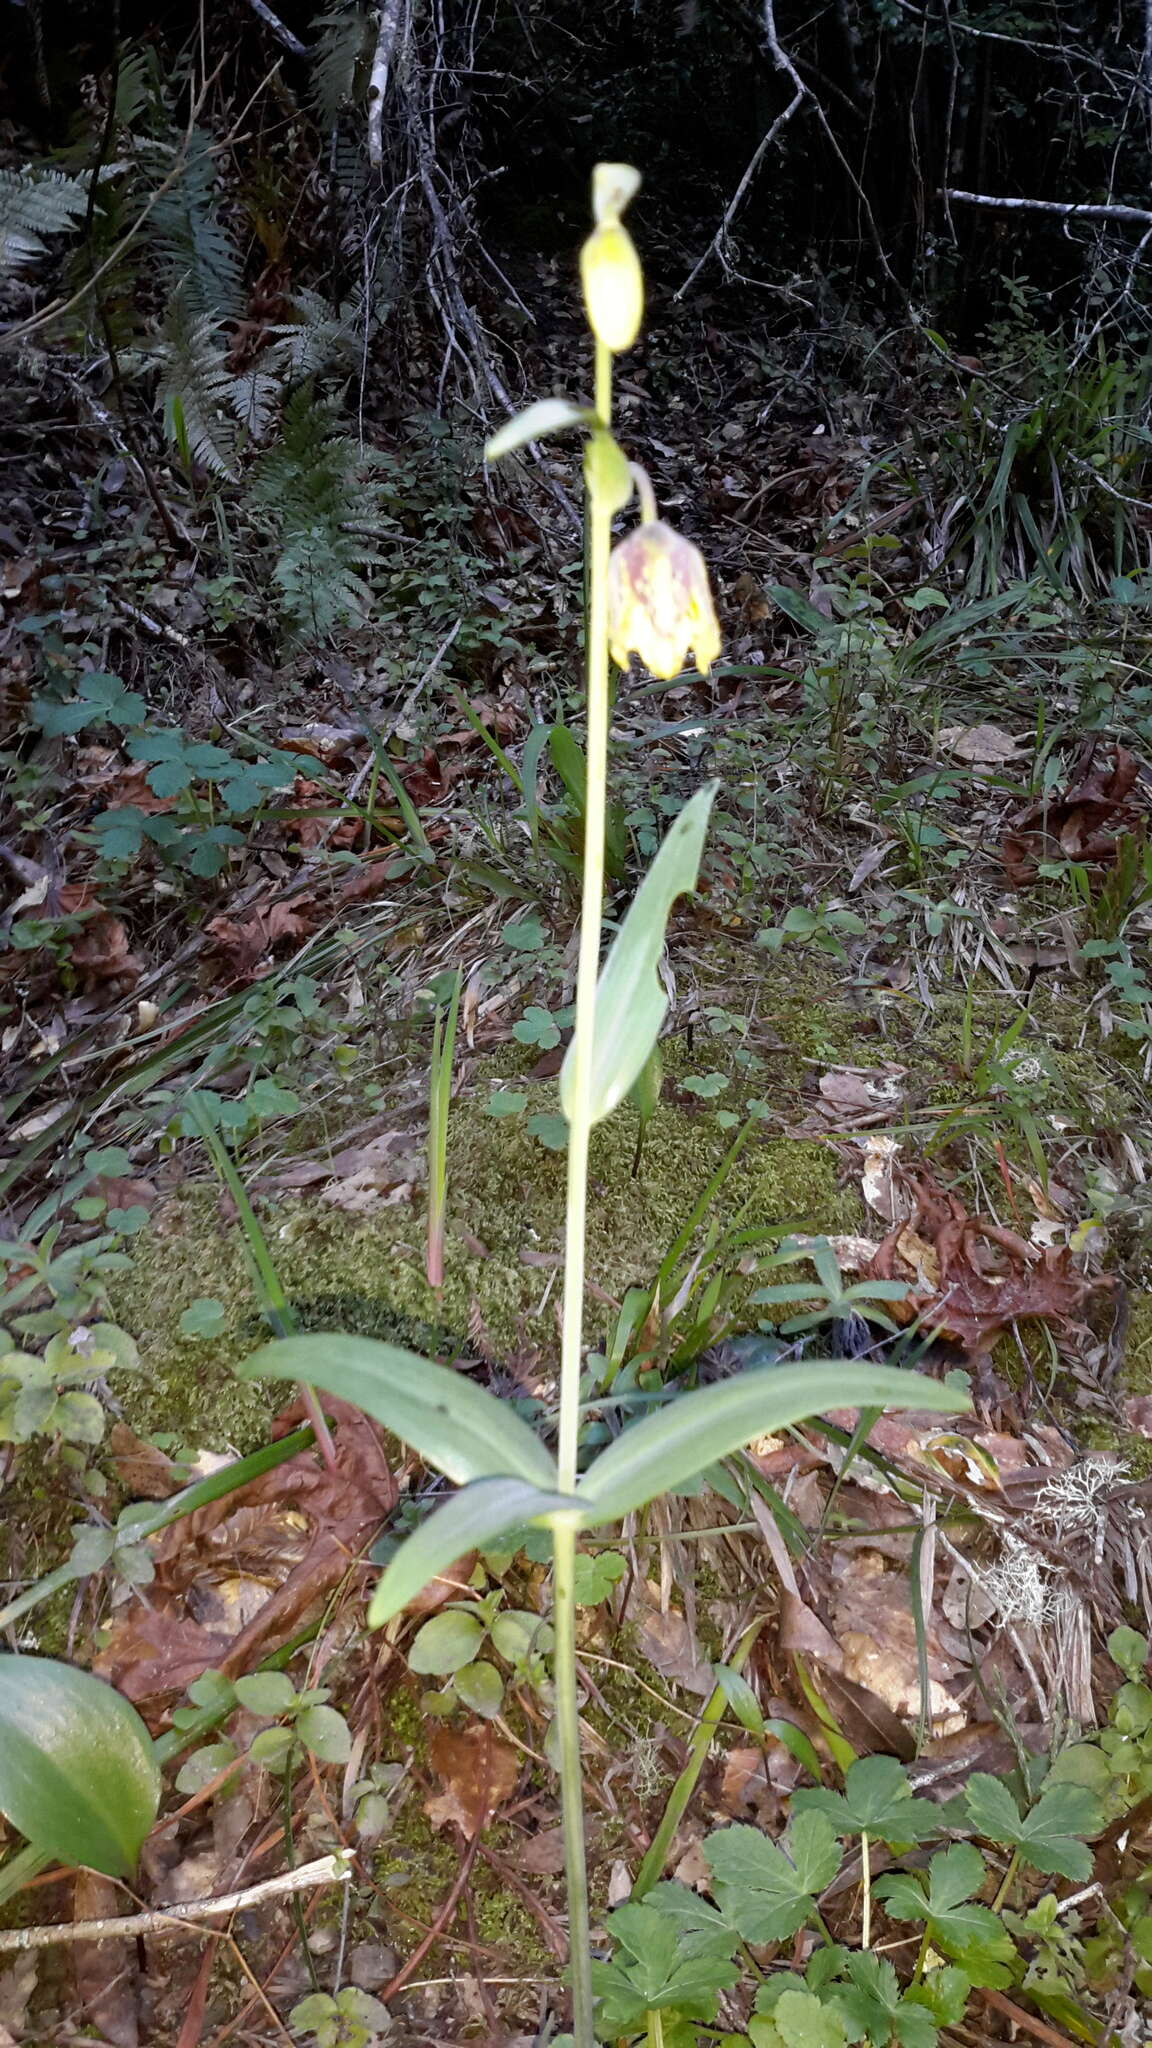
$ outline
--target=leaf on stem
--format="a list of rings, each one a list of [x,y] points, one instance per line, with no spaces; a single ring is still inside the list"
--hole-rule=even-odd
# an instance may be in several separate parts
[[[486,444],[484,452],[486,462],[493,463],[531,441],[562,431],[569,427],[595,424],[595,415],[586,408],[582,408],[566,400],[554,398],[536,402],[508,422]]]
[[[657,971],[671,907],[677,896],[694,891],[710,813],[718,785],[715,781],[694,795],[670,828],[609,951],[597,988],[592,1058],[591,1120],[594,1124],[608,1115],[627,1095],[656,1044],[669,1001]],[[575,1037],[565,1058],[560,1080],[561,1106],[572,1119],[576,1044]]]
[[[681,1484],[746,1443],[832,1409],[884,1407],[955,1411],[971,1404],[956,1390],[907,1371],[887,1366],[847,1365],[841,1361],[747,1371],[728,1381],[679,1396],[669,1406],[628,1429],[602,1452],[578,1484],[577,1494],[586,1509],[585,1526],[616,1518]]]
[[[515,1476],[548,1490],[557,1485],[553,1458],[514,1409],[460,1373],[398,1347],[369,1339],[335,1334],[293,1336],[268,1344],[236,1369],[241,1377],[299,1380],[354,1404],[418,1451],[420,1455],[458,1484],[498,1475]]]
[[[484,1549],[512,1527],[576,1505],[568,1496],[544,1491],[532,1483],[513,1477],[490,1477],[474,1481],[444,1503],[407,1538],[390,1561],[376,1589],[368,1612],[369,1627],[379,1627],[404,1609],[426,1585],[471,1550]]]

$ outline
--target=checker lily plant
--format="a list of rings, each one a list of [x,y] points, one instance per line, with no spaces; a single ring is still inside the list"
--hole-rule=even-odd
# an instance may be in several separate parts
[[[561,1075],[561,1103],[568,1126],[565,1252],[558,1424],[554,1441],[537,1434],[511,1406],[468,1378],[402,1348],[351,1335],[300,1335],[269,1344],[245,1364],[246,1375],[298,1380],[359,1405],[456,1484],[457,1491],[410,1534],[388,1563],[371,1602],[369,1624],[379,1627],[400,1614],[426,1584],[459,1559],[527,1523],[545,1527],[551,1534],[554,1732],[550,1753],[558,1759],[570,1944],[571,2039],[576,2048],[591,2048],[596,2033],[585,1844],[574,1595],[575,1558],[581,1532],[627,1517],[758,1437],[836,1406],[957,1408],[956,1394],[904,1370],[831,1362],[749,1371],[723,1383],[679,1395],[618,1434],[593,1457],[582,1456],[581,1418],[595,1387],[582,1385],[588,1159],[591,1131],[637,1087],[655,1057],[668,1001],[657,970],[675,898],[694,889],[717,785],[701,788],[673,823],[601,965],[611,660],[626,668],[633,652],[661,679],[680,674],[691,652],[704,672],[719,654],[719,634],[705,565],[696,548],[659,519],[649,478],[625,455],[612,427],[613,362],[639,337],[644,305],[643,271],[622,216],[641,180],[629,165],[600,164],[593,177],[593,228],[580,257],[584,304],[594,343],[594,399],[590,405],[554,397],[534,404],[494,435],[485,453],[491,463],[546,435],[573,430],[583,435],[589,576],[585,629],[587,793],[575,1025]],[[612,522],[638,496],[641,522],[613,548]]]

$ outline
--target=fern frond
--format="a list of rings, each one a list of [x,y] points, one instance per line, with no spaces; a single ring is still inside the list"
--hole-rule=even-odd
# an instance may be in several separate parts
[[[312,97],[321,124],[327,130],[335,124],[341,112],[356,103],[366,84],[371,59],[374,21],[368,10],[357,4],[339,4],[335,4],[313,22]]]
[[[287,380],[293,382],[312,377],[331,366],[348,367],[355,361],[361,346],[361,336],[357,329],[358,308],[348,303],[335,312],[321,294],[310,289],[298,291],[292,301],[293,321],[279,325],[273,330],[277,337],[272,353]]]
[[[162,335],[153,353],[161,366],[157,400],[162,404],[166,433],[185,458],[229,481],[236,481],[236,422],[233,407],[233,395],[237,381],[229,369],[223,349],[218,340],[219,322],[207,314],[197,315],[181,292],[177,292],[169,306]]]
[[[46,254],[45,236],[70,230],[83,215],[87,204],[87,187],[82,181],[51,170],[0,170],[0,269],[19,269]]]
[[[253,440],[262,442],[273,422],[282,393],[280,377],[254,367],[233,380],[228,402],[237,420]]]
[[[170,293],[178,290],[190,312],[217,320],[237,318],[243,310],[243,268],[240,254],[219,217],[219,197],[210,136],[199,130],[194,131],[180,177],[158,202],[152,216],[154,242],[160,255]]]
[[[372,536],[379,530],[381,486],[372,479],[373,454],[336,429],[331,406],[319,401],[307,386],[289,396],[284,408],[279,439],[256,464],[249,487],[249,508],[278,548],[272,573],[285,623],[296,638],[314,642],[326,639],[339,627],[361,622],[372,594],[361,572],[380,559]]]

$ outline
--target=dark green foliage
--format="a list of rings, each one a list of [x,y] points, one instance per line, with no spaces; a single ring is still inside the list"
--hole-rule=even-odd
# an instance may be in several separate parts
[[[278,550],[272,575],[285,625],[299,638],[317,641],[329,637],[336,628],[360,622],[371,601],[371,591],[361,572],[381,559],[378,548],[380,489],[371,476],[375,466],[370,452],[339,430],[331,405],[317,398],[307,385],[290,397],[284,408],[279,441],[257,463],[249,484],[248,505]]]

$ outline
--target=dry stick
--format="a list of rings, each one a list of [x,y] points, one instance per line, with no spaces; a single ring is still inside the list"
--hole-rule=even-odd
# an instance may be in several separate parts
[[[379,32],[371,68],[368,90],[367,147],[370,164],[377,170],[383,163],[383,109],[395,50],[405,12],[405,0],[385,0],[380,10]]]
[[[765,45],[774,65],[790,79],[795,91],[811,102],[816,117],[833,152],[854,189],[885,277],[907,303],[907,298],[889,264],[872,207],[859,178],[849,162],[831,126],[820,101],[801,77],[795,63],[780,43],[775,17],[775,0],[762,0],[762,25]]]
[[[714,255],[719,255],[726,241],[732,221],[764,156],[780,132],[800,108],[809,94],[801,82],[792,100],[776,118],[757,146],[726,209],[712,240],[683,283],[673,295],[675,301],[682,299],[700,272]]]
[[[331,1882],[348,1883],[351,1875],[350,1865],[342,1855],[332,1854],[232,1894],[133,1915],[61,1925],[0,1930],[0,1953],[44,1948],[64,1943],[135,1938],[140,1935],[176,1932],[189,1924],[195,1932],[198,1922],[206,1916],[228,1916],[275,1896],[311,1889]]]
[[[1068,219],[1076,218],[1123,221],[1144,225],[1152,223],[1152,211],[1121,204],[1103,203],[1099,204],[1051,201],[1032,198],[981,194],[953,188],[945,188],[944,195],[949,201],[989,209],[1041,213]]]
[[[306,58],[312,54],[310,50],[279,18],[267,4],[267,0],[248,0],[248,4],[254,13],[261,19],[281,45],[293,55],[300,58]]]

